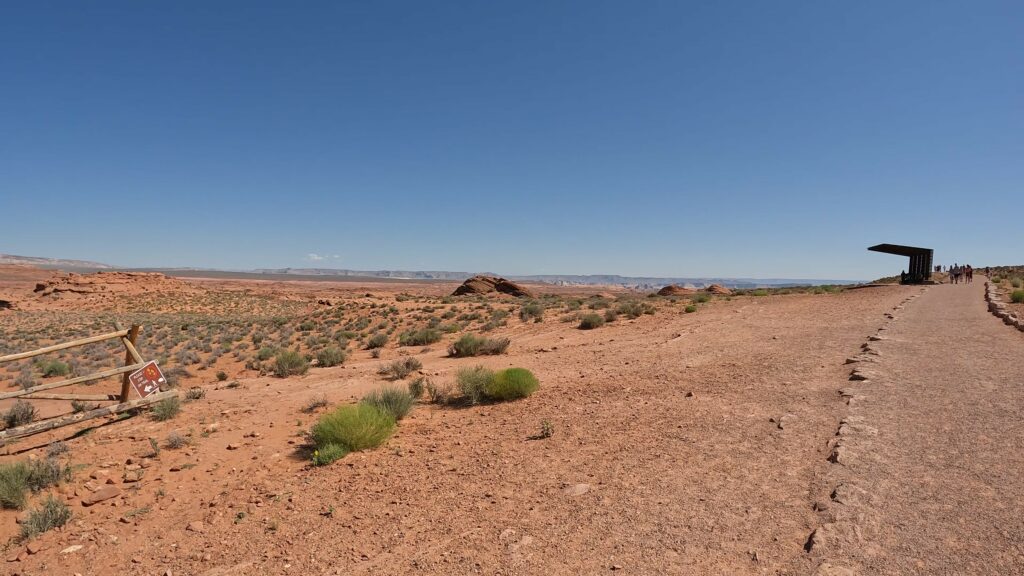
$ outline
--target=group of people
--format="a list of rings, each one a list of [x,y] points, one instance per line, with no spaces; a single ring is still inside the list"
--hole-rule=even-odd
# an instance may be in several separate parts
[[[968,283],[973,283],[973,267],[968,264],[966,265],[955,264],[948,269],[949,278],[951,284]]]

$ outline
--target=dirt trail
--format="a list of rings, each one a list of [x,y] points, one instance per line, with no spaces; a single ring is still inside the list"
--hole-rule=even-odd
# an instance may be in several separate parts
[[[824,525],[814,546],[831,565],[864,574],[1024,574],[1024,391],[1024,334],[1005,325],[986,311],[983,295],[984,278],[972,285],[935,285],[894,313],[894,319],[869,346],[878,352],[853,365],[868,379],[850,384],[855,401],[851,405],[846,430],[838,436],[842,451],[831,473],[836,486],[830,513],[835,523]]]

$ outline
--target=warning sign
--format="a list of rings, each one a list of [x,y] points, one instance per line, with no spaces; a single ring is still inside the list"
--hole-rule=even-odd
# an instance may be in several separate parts
[[[162,385],[166,384],[166,379],[160,370],[155,361],[151,361],[137,371],[130,374],[129,379],[132,386],[139,395],[144,398],[154,393],[159,392]]]

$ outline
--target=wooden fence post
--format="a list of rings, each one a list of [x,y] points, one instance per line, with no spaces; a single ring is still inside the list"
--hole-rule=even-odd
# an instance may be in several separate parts
[[[126,345],[125,366],[133,364],[135,360],[133,356],[132,351],[141,327],[134,323],[131,327],[127,336],[127,342],[131,343],[131,347]],[[123,376],[120,397],[120,403],[128,402],[129,396],[131,390],[130,383],[130,373],[126,372]]]

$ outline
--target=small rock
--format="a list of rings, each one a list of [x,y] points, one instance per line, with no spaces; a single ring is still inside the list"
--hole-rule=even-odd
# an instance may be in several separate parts
[[[591,488],[590,484],[580,483],[566,488],[563,491],[566,495],[571,496],[579,496],[589,492],[590,488]]]
[[[76,552],[80,550],[85,546],[81,545],[72,545],[60,551],[61,554],[68,554]]]
[[[117,486],[111,485],[106,485],[82,499],[82,505],[87,507],[95,504],[115,497],[121,494],[121,490]]]
[[[228,444],[227,449],[230,450],[237,450],[242,447],[241,446],[240,444],[234,443],[230,443],[232,444]]]
[[[187,525],[186,530],[192,532],[203,533],[205,530],[205,523],[201,521],[192,521]]]

